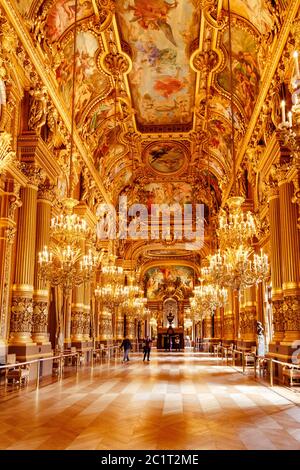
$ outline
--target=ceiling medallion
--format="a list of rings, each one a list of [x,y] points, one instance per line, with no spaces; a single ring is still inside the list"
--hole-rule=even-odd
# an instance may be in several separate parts
[[[187,161],[186,156],[186,149],[183,145],[178,142],[172,141],[166,141],[162,142],[158,142],[152,143],[145,148],[143,158],[151,170],[161,175],[171,175],[176,174],[184,170],[186,166]]]

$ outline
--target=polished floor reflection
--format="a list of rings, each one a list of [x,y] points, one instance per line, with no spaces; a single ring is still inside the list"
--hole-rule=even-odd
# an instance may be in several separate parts
[[[300,449],[300,409],[295,403],[224,365],[217,359],[198,354],[153,353],[150,363],[142,363],[142,356],[132,356],[130,363],[96,366],[92,369],[86,368],[60,382],[42,387],[38,392],[22,390],[8,400],[0,402],[0,449]]]

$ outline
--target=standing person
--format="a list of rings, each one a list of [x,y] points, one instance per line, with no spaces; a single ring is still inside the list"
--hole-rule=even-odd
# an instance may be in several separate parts
[[[124,353],[123,362],[128,361],[129,361],[129,357],[128,356],[130,349],[132,349],[132,346],[130,340],[128,338],[124,338],[120,347],[120,349],[124,348]]]
[[[150,361],[150,357],[151,347],[152,340],[151,340],[148,335],[146,339],[144,342],[144,346],[143,351],[144,349],[144,354],[143,361],[145,361],[147,355],[147,360]]]

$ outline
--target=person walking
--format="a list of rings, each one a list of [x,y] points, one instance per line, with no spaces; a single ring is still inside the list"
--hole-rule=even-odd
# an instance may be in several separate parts
[[[147,361],[150,361],[150,356],[152,340],[151,340],[148,335],[146,339],[144,342],[144,348],[143,346],[144,354],[143,361],[145,361],[147,355]]]
[[[122,342],[120,349],[124,348],[124,352],[123,361],[121,362],[129,361],[129,357],[128,356],[129,352],[132,348],[132,345],[129,339],[125,337]]]

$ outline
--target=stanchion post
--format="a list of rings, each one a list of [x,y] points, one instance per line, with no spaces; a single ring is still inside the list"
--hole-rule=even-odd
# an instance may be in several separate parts
[[[36,389],[40,388],[39,387],[40,378],[39,374],[40,368],[40,359],[38,359],[36,365],[37,363],[37,372],[36,385]]]
[[[242,361],[243,375],[245,372],[245,354],[243,350],[242,355]]]
[[[273,361],[271,357],[270,362],[270,386],[273,387]]]
[[[63,357],[61,354],[59,361],[59,374],[60,380],[62,380],[63,372]]]

